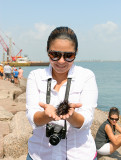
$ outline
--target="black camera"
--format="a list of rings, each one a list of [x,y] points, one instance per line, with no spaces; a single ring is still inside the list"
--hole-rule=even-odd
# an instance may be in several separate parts
[[[66,135],[66,128],[60,125],[55,124],[51,123],[50,123],[46,125],[46,137],[49,137],[49,141],[51,145],[57,145],[60,141],[61,139],[65,139]]]

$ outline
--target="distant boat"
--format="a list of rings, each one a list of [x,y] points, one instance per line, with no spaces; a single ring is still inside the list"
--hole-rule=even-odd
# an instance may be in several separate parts
[[[27,57],[23,57],[21,58],[17,58],[16,62],[19,63],[25,63],[29,62],[29,58]]]

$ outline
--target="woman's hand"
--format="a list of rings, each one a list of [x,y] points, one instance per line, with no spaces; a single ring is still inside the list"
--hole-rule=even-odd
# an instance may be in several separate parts
[[[38,104],[44,109],[45,115],[49,117],[50,118],[51,118],[56,121],[60,120],[61,118],[58,116],[57,116],[56,112],[56,108],[53,106],[49,104],[45,104],[41,102]]]
[[[69,112],[65,115],[60,115],[60,118],[63,119],[67,119],[73,115],[75,108],[78,108],[82,106],[82,104],[78,103],[70,103],[69,105],[70,107]]]

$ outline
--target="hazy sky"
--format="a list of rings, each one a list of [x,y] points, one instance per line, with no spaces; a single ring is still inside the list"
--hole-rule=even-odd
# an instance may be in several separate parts
[[[9,47],[9,38],[12,38],[12,42],[16,44],[12,48],[12,54],[15,55],[22,49],[22,55],[29,55],[30,60],[39,61],[48,61],[48,55],[47,57],[46,47],[47,39],[50,33],[55,27],[62,26],[67,26],[73,29],[77,35],[79,43],[78,54],[76,60],[121,60],[121,0],[0,0],[0,33],[4,39],[4,40]],[[3,50],[1,43],[0,46],[0,61],[2,60]]]

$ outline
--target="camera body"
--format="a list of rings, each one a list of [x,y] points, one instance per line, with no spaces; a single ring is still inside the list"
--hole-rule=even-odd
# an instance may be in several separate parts
[[[46,137],[49,137],[49,141],[51,145],[57,145],[60,141],[61,139],[65,139],[66,135],[66,130],[63,126],[52,123],[50,123],[46,125]]]

